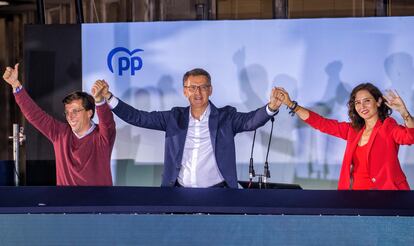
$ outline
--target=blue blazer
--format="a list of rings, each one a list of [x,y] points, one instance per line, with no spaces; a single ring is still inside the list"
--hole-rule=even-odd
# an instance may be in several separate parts
[[[116,115],[124,121],[135,126],[156,130],[165,131],[165,140],[164,169],[162,179],[162,186],[175,186],[176,181],[180,171],[183,153],[189,122],[189,111],[190,107],[175,107],[168,111],[154,111],[150,112],[138,110],[120,100],[118,104],[113,110]],[[222,175],[229,187],[234,188],[238,188],[237,179],[234,136],[240,132],[253,130],[264,125],[271,117],[267,114],[265,106],[253,111],[246,113],[237,112],[235,108],[230,106],[226,106],[222,108],[217,108],[210,101],[211,112],[209,118],[209,127],[212,146],[214,151],[218,167]]]

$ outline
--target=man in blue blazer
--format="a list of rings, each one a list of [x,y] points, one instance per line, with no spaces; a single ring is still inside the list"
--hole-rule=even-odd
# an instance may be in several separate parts
[[[251,131],[262,126],[272,117],[277,114],[282,101],[277,98],[273,88],[268,104],[256,110],[246,113],[239,113],[234,107],[228,106],[217,108],[209,99],[212,93],[211,77],[208,72],[200,68],[196,68],[185,73],[183,77],[183,91],[191,105],[187,107],[175,107],[168,111],[159,111],[147,112],[136,109],[115,97],[108,91],[104,94],[114,113],[127,123],[140,127],[157,130],[165,131],[164,170],[162,180],[162,186],[170,187],[174,186],[191,187],[226,187],[237,188],[237,180],[234,137],[238,132]]]

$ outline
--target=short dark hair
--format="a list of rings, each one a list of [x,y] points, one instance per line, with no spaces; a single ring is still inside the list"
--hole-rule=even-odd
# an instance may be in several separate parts
[[[209,73],[205,70],[201,68],[196,68],[186,72],[183,77],[183,85],[185,85],[185,81],[187,80],[189,76],[204,76],[206,77],[209,84],[211,85],[211,77]]]
[[[92,114],[91,118],[95,117],[94,116],[95,110],[95,101],[93,97],[87,93],[80,91],[76,91],[72,93],[71,93],[65,97],[62,101],[62,102],[64,105],[69,104],[73,101],[76,100],[82,100],[82,105],[86,111],[91,110],[92,110]]]
[[[382,101],[378,109],[378,115],[380,120],[383,121],[392,113],[392,109],[387,106],[384,101],[382,92],[374,85],[370,83],[361,83],[354,88],[351,93],[348,103],[348,115],[351,121],[351,124],[353,128],[358,130],[362,129],[365,123],[364,119],[359,116],[355,108],[355,98],[358,91],[364,90],[368,91],[374,98],[377,102],[381,97]]]

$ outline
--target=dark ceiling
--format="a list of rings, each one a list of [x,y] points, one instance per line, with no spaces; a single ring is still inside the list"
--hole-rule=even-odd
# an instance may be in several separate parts
[[[5,1],[9,3],[9,5],[1,6],[0,7],[0,17],[2,17],[12,15],[19,14],[30,11],[36,11],[37,7],[37,2],[41,0],[2,0],[0,1]],[[72,1],[75,2],[75,0],[42,0],[42,1],[46,7],[51,7],[54,5],[65,3],[68,3]]]

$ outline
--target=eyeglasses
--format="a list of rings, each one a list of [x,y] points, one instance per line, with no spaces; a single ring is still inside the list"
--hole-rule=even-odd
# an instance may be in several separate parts
[[[197,85],[184,86],[184,88],[186,88],[191,92],[196,92],[198,90],[202,91],[200,92],[204,92],[208,91],[208,89],[212,86],[208,84],[203,84],[205,85],[195,86]]]
[[[67,117],[71,115],[76,116],[82,111],[86,110],[82,108],[83,109],[74,109],[70,111],[66,111],[62,114],[66,117]]]

